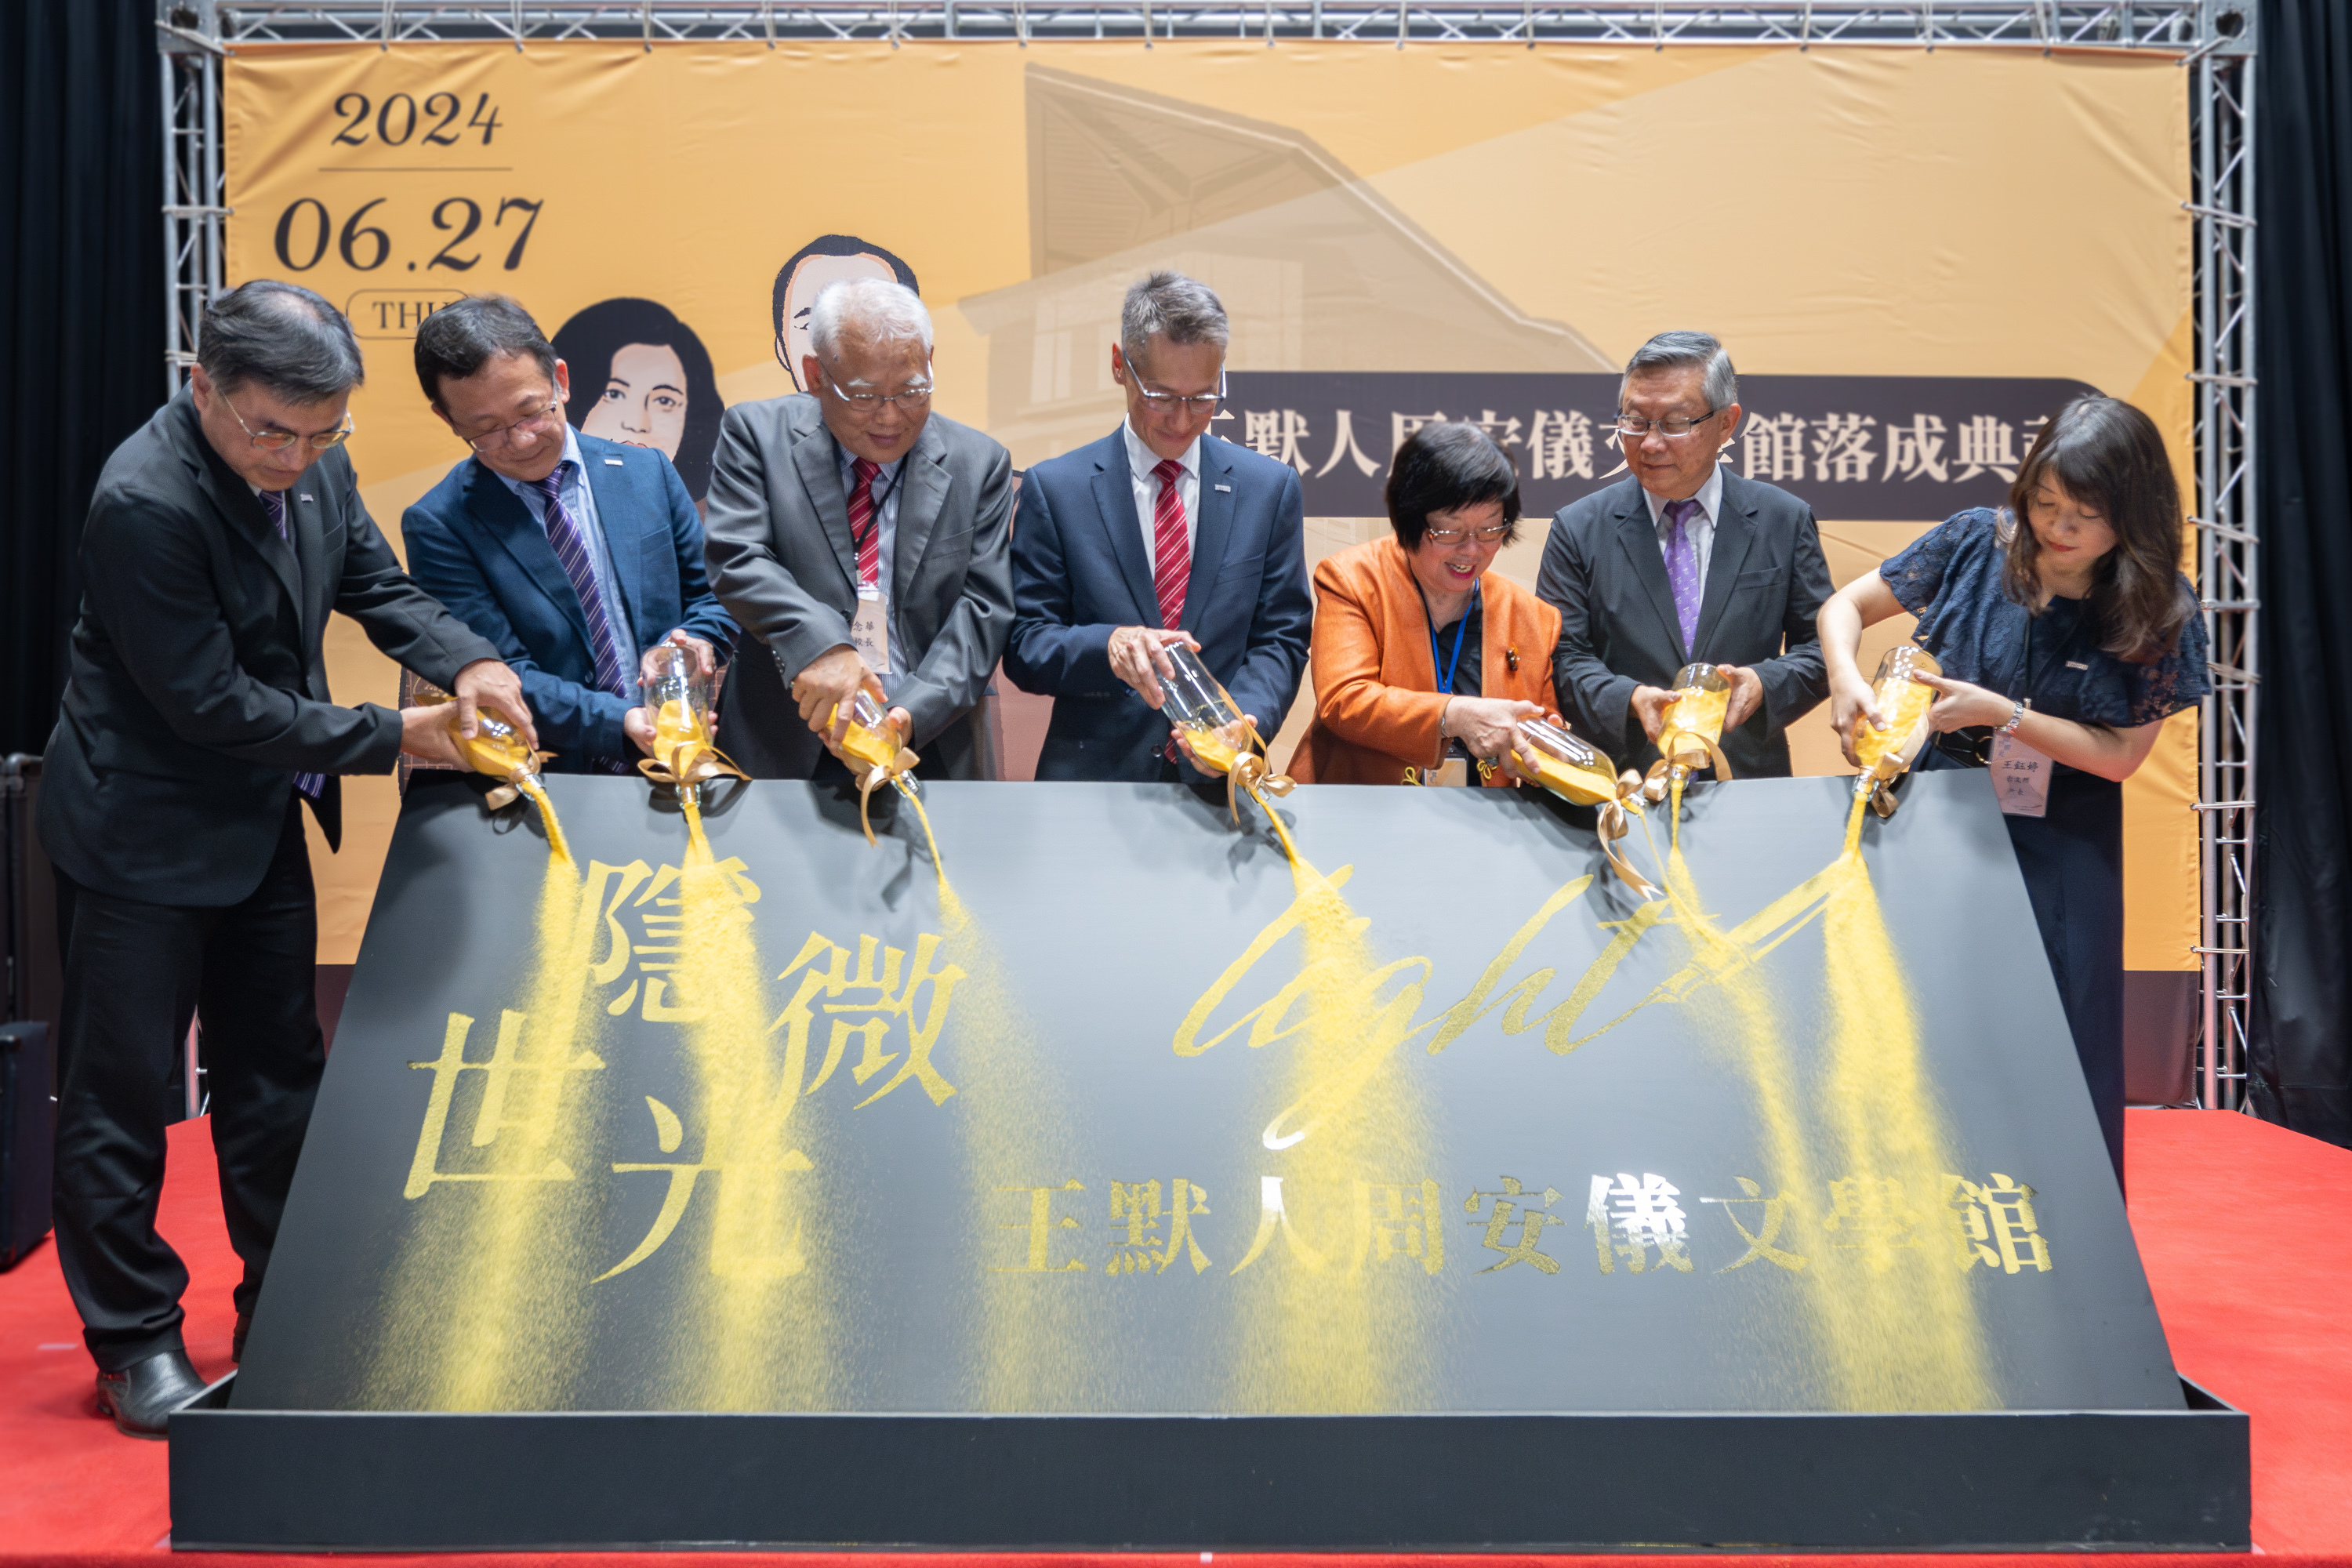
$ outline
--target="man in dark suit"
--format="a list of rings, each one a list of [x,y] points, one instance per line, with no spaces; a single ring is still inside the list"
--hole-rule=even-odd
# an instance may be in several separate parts
[[[1566,717],[1625,766],[1645,768],[1654,758],[1676,671],[1692,661],[1721,665],[1733,684],[1721,747],[1737,777],[1789,775],[1788,725],[1825,698],[1826,679],[1813,619],[1832,590],[1814,517],[1807,503],[1772,486],[1741,478],[1717,460],[1741,419],[1736,376],[1727,350],[1707,333],[1678,331],[1656,335],[1629,361],[1621,390],[1618,431],[1632,478],[1566,506],[1554,518],[1538,575],[1538,595],[1562,612],[1562,633],[1555,656],[1555,687]]]
[[[984,777],[993,763],[973,718],[1010,629],[1011,465],[1004,448],[981,433],[931,412],[931,321],[918,297],[897,281],[862,277],[829,284],[811,308],[811,351],[801,364],[807,393],[730,408],[722,424],[709,501],[707,557],[719,599],[764,651],[747,647],[730,682],[719,742],[753,777],[845,778],[835,710],[866,690],[933,776]]]
[[[568,370],[526,311],[511,299],[491,295],[465,298],[437,310],[420,326],[414,349],[418,377],[436,415],[475,450],[402,518],[410,570],[417,583],[500,651],[517,671],[556,771],[625,773],[653,742],[651,712],[638,700],[643,659],[665,641],[685,647],[706,675],[731,653],[734,626],[707,585],[701,520],[677,472],[661,452],[583,435],[567,424]]]
[[[317,911],[299,802],[307,798],[331,847],[340,844],[339,773],[390,773],[400,752],[455,763],[448,710],[332,706],[321,645],[330,611],[351,615],[383,652],[456,693],[460,724],[472,733],[478,704],[536,738],[518,679],[496,651],[414,585],[366,511],[342,440],[362,361],[348,323],[324,299],[291,285],[257,280],[216,300],[205,315],[192,383],[113,453],[97,485],[79,553],[85,590],[40,805],[39,833],[72,904],[61,1012],[66,1059],[58,1108],[55,1219],[60,1265],[97,1363],[100,1406],[127,1433],[163,1436],[170,1413],[203,1389],[181,1343],[185,1268],[153,1228],[165,1158],[163,1085],[191,1010],[201,1012],[226,1230],[244,1264],[233,1352],[241,1356],[325,1057],[314,1002]]]
[[[1200,780],[1160,712],[1166,646],[1187,643],[1270,742],[1294,700],[1308,653],[1312,603],[1303,549],[1303,504],[1298,475],[1288,466],[1207,434],[1221,400],[1229,326],[1220,300],[1209,289],[1180,274],[1161,271],[1129,289],[1110,371],[1126,393],[1129,416],[1111,436],[1029,469],[1022,488],[1014,543],[1015,615],[1005,672],[1022,689],[1056,700],[1036,771],[1040,780]]]

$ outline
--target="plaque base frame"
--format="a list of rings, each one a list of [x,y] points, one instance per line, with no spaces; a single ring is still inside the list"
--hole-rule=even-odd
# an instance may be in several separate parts
[[[168,1448],[174,1550],[394,1551],[899,1547],[908,1549],[1468,1551],[2247,1551],[2251,1546],[2249,1417],[2184,1379],[2187,1410],[1929,1414],[1697,1413],[1304,1415],[311,1412],[232,1408],[228,1379],[173,1421]]]

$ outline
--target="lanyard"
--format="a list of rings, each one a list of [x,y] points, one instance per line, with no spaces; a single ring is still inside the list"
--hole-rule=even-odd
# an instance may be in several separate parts
[[[1474,584],[1472,598],[1463,616],[1457,622],[1451,660],[1442,658],[1438,634],[1425,593],[1416,580],[1415,585],[1423,603],[1432,645],[1433,672],[1442,669],[1440,693],[1452,696],[1468,619],[1480,609],[1481,584]]]

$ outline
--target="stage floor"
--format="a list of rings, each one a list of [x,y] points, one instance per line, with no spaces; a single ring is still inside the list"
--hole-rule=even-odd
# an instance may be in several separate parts
[[[2352,1293],[2352,1153],[2236,1115],[2137,1110],[2126,1117],[2133,1228],[2179,1372],[2252,1415],[2254,1550],[2306,1565],[2352,1565],[2352,1334],[2344,1303]],[[52,1248],[47,1243],[0,1281],[0,1568],[110,1568],[118,1563],[157,1567],[170,1546],[164,1445],[123,1438],[92,1414],[91,1372]],[[160,1226],[190,1266],[187,1338],[191,1357],[207,1377],[227,1372],[236,1263],[223,1231],[206,1122],[174,1127]],[[1720,1557],[1720,1563],[1863,1568],[1874,1558]],[[415,1559],[444,1568],[469,1561],[516,1568],[566,1560],[520,1555]],[[1006,1554],[956,1558],[960,1568],[1080,1560]],[[1943,1568],[2037,1562],[2033,1557],[1939,1556]],[[1209,1563],[1204,1552],[1121,1558],[1138,1565]],[[812,1568],[836,1554],[797,1553],[775,1561]],[[876,1553],[841,1553],[840,1564],[883,1568]],[[756,1568],[751,1554],[723,1554],[726,1568]],[[1403,1563],[1412,1558],[1358,1556],[1328,1562]],[[1252,1564],[1272,1568],[1277,1559],[1252,1555]],[[206,1557],[226,1568],[243,1558]],[[2210,1560],[2163,1556],[2164,1563]]]

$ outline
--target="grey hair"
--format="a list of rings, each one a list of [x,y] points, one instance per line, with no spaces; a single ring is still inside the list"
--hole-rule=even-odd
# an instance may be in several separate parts
[[[867,277],[838,280],[820,291],[810,310],[811,342],[821,358],[835,358],[845,327],[862,331],[882,342],[919,339],[928,354],[933,344],[933,329],[929,313],[915,291],[894,280]]]
[[[1121,322],[1121,349],[1130,364],[1144,357],[1153,335],[1164,335],[1171,344],[1213,343],[1222,351],[1230,344],[1230,322],[1219,297],[1206,286],[1181,273],[1163,269],[1153,273],[1131,286],[1125,296]]]
[[[1656,334],[1637,349],[1623,369],[1625,380],[1641,372],[1698,365],[1705,366],[1703,395],[1711,408],[1721,409],[1738,401],[1738,379],[1728,351],[1715,336],[1697,331],[1674,331]],[[1621,382],[1620,404],[1622,408],[1624,384]]]
[[[364,382],[363,358],[348,321],[329,300],[307,289],[277,280],[256,279],[220,295],[207,306],[200,325],[197,361],[215,387],[226,395],[255,382],[283,402],[299,405],[317,404],[341,395]]]

